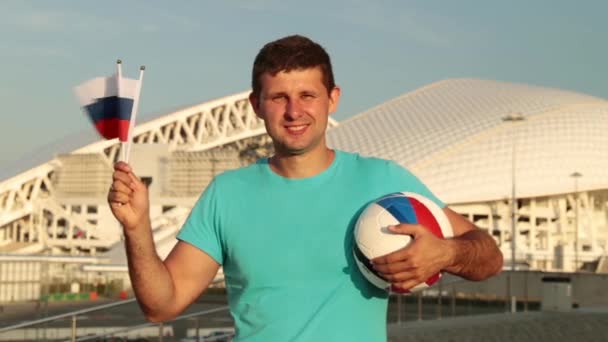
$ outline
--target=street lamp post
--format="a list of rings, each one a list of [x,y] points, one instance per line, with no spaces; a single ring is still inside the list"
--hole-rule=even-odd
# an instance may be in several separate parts
[[[511,170],[511,239],[511,272],[507,278],[508,282],[507,287],[508,293],[507,297],[510,301],[510,311],[515,314],[516,310],[516,297],[513,293],[511,288],[512,286],[512,277],[514,276],[516,269],[516,240],[517,236],[516,227],[516,213],[517,209],[516,198],[516,143],[515,126],[511,130],[512,137]],[[509,123],[515,124],[526,119],[524,117],[521,113],[511,113],[501,119],[503,121]]]
[[[516,215],[517,211],[516,196],[516,143],[515,128],[512,131],[513,136],[512,145],[512,152],[511,157],[512,161],[511,170],[511,270],[514,271],[516,270],[516,238],[517,234],[516,229]],[[505,122],[516,123],[525,120],[525,117],[520,113],[511,113],[501,119]]]
[[[575,272],[578,270],[579,258],[578,254],[579,248],[579,220],[578,185],[578,179],[583,175],[576,171],[569,175],[574,179],[574,198],[575,220],[575,239],[574,243],[575,255],[575,260],[574,264]]]

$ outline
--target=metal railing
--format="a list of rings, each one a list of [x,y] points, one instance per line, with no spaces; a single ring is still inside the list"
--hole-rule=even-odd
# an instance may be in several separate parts
[[[83,314],[103,310],[114,307],[126,305],[137,301],[133,298],[131,299],[125,300],[115,303],[106,304],[80,310],[57,315],[41,319],[30,321],[9,326],[0,329],[0,334],[13,330],[23,328],[30,327],[59,320],[64,318],[71,317],[73,322],[75,322],[77,316]]]
[[[198,325],[198,317],[228,310],[228,306],[226,305],[216,308],[204,310],[179,316],[170,321],[155,323],[148,322],[101,334],[83,336],[79,338],[77,334],[78,324],[77,326],[79,316],[89,313],[102,311],[131,304],[136,303],[136,299],[132,298],[113,303],[105,304],[66,313],[60,314],[45,318],[24,322],[0,328],[0,339],[2,334],[19,329],[26,328],[31,328],[68,318],[71,320],[70,331],[71,333],[68,341],[87,341],[97,339],[102,339],[109,336],[110,337],[138,329],[159,325],[159,341],[163,341],[163,325],[168,323],[197,317],[196,341],[200,340]],[[210,284],[213,285],[223,282],[225,279],[216,279]]]
[[[474,282],[450,275],[445,275],[433,287],[410,294],[391,294],[389,298],[388,323],[401,323],[407,321],[414,321],[440,319],[448,317],[465,316],[483,314],[524,312],[540,310],[541,292],[540,276],[544,272],[519,271],[515,272],[505,271],[503,273],[484,281]]]
[[[76,342],[85,341],[99,339],[107,337],[111,337],[117,334],[125,333],[134,330],[152,326],[157,325],[159,326],[159,339],[162,340],[163,324],[183,320],[195,317],[198,317],[214,313],[228,310],[228,306],[223,306],[218,308],[206,310],[201,311],[189,314],[179,316],[174,319],[170,321],[155,323],[150,322],[133,326],[118,330],[107,333],[100,334],[91,336],[87,336],[80,338],[72,339],[72,341],[78,341]],[[195,336],[197,342],[201,339],[197,323],[197,328],[195,331]],[[232,334],[226,333],[226,338]],[[207,342],[213,339],[206,339]]]

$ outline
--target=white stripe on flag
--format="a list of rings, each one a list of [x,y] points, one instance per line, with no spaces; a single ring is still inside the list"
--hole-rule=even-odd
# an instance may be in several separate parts
[[[75,87],[74,90],[76,96],[80,103],[83,107],[94,103],[100,99],[113,96],[117,96],[121,98],[135,99],[136,95],[138,80],[127,78],[120,78],[120,86],[119,88],[116,79],[116,74],[108,77],[98,77],[85,82]]]

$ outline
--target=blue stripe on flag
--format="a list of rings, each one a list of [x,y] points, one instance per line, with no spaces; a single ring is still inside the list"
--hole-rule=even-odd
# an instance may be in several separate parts
[[[392,215],[401,223],[405,223],[414,224],[418,223],[415,212],[412,205],[407,197],[399,196],[393,196],[389,195],[377,201],[378,204],[388,211]]]
[[[102,98],[98,99],[93,103],[84,107],[94,123],[103,120],[111,119],[130,120],[134,101],[130,98],[121,98],[117,96],[112,96],[110,97]]]

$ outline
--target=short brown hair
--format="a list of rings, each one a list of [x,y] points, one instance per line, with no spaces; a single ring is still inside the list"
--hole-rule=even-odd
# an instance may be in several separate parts
[[[252,73],[252,90],[255,97],[259,96],[261,91],[261,83],[260,79],[263,73],[268,73],[273,76],[282,71],[288,72],[294,70],[320,67],[322,74],[322,81],[328,92],[335,88],[335,83],[330,58],[328,54],[322,46],[306,37],[299,35],[292,35],[267,43],[259,52],[254,61]]]

